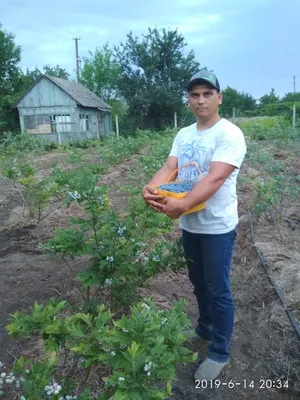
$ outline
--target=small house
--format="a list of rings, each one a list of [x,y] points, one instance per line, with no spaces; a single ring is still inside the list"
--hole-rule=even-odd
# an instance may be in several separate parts
[[[94,93],[81,84],[64,79],[46,75],[41,75],[37,81],[28,89],[22,97],[15,105],[19,113],[21,131],[59,143],[70,140],[79,139],[93,139],[102,137],[108,135],[112,130],[111,107]]]

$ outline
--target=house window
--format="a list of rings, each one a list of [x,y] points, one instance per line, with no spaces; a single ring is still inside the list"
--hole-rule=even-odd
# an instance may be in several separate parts
[[[70,132],[72,131],[72,127],[70,114],[67,114],[63,115],[54,115],[50,116],[51,132]]]
[[[80,127],[80,131],[82,132],[89,131],[90,129],[90,115],[84,114],[79,114]]]

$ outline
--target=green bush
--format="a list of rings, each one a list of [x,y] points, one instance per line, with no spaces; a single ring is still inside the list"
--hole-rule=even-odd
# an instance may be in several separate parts
[[[300,128],[294,129],[292,128],[291,124],[287,123],[283,117],[275,117],[273,118],[267,118],[259,120],[254,120],[238,122],[235,124],[240,127],[245,135],[253,139],[259,140],[276,139],[295,139],[300,137]]]
[[[281,103],[269,104],[259,108],[259,115],[272,116],[278,116],[278,115],[282,116],[291,120],[292,116],[293,105],[295,104],[294,102],[279,102]],[[296,102],[296,115],[300,116],[300,102]]]

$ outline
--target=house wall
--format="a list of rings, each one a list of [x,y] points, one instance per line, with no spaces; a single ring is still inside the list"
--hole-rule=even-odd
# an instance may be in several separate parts
[[[100,138],[101,134],[99,130],[98,123],[98,110],[93,108],[89,108],[78,106],[77,109],[77,121],[79,129],[78,128],[78,133],[83,134],[91,134],[94,136],[92,137]],[[82,125],[80,123],[80,117],[79,119],[80,114],[87,115],[89,116],[89,127],[88,131],[84,130],[81,129]]]
[[[97,109],[78,106],[76,102],[71,97],[52,82],[42,78],[24,97],[18,104],[21,131],[33,134],[37,137],[42,137],[51,141],[62,142],[67,140],[88,139],[95,139],[106,135],[111,131],[110,122],[110,116],[103,112]],[[88,115],[88,124],[85,125],[80,119],[80,114]]]
[[[52,133],[51,123],[55,121],[52,119],[56,117],[53,116],[58,116],[60,120],[59,120],[57,125],[61,131],[67,131],[76,132],[78,131],[77,122],[77,106],[63,106],[61,107],[37,107],[19,108],[19,115],[20,121],[21,131],[31,134],[48,134]]]
[[[111,115],[109,113],[96,109],[92,109],[78,106],[77,110],[78,114],[78,124],[79,122],[79,114],[86,114],[90,115],[91,119],[91,131],[94,135],[98,135],[98,131],[99,133],[99,137],[102,137],[108,135],[113,130],[112,125]]]
[[[40,138],[47,140],[51,142],[62,143],[68,141],[82,140],[89,139],[94,139],[94,140],[98,138],[97,135],[94,134],[90,132],[80,133],[66,132],[62,132],[60,133],[40,134],[35,134],[35,137]]]
[[[59,107],[72,106],[76,107],[76,101],[73,99],[65,92],[52,82],[45,78],[42,78],[23,98],[18,104],[18,108],[28,107],[32,108],[49,106],[52,107]]]

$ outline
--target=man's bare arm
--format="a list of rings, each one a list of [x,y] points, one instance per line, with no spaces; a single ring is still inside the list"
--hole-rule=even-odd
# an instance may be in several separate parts
[[[159,185],[164,183],[172,172],[177,168],[178,164],[178,158],[173,156],[169,156],[167,160],[161,169],[157,171],[157,172],[147,185],[143,189],[143,197],[146,203],[149,204],[152,209],[156,211],[162,211],[162,205],[158,201],[163,199],[163,197],[157,195],[157,191],[152,187],[155,185]]]
[[[174,156],[169,156],[162,168],[159,170],[157,172],[148,184],[149,185],[151,186],[156,185],[163,184],[174,170],[177,169],[178,165],[178,158]]]

